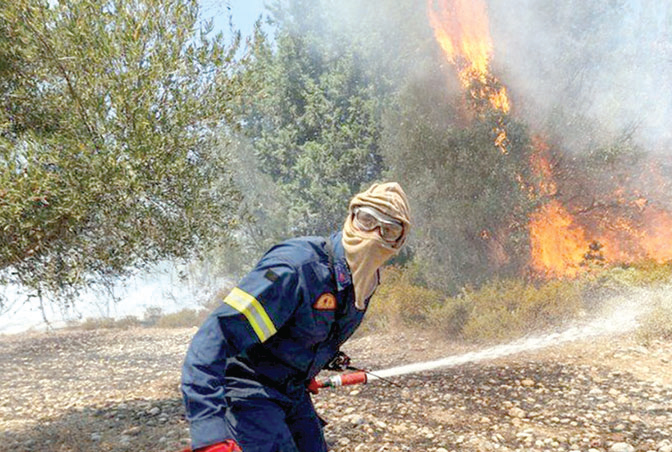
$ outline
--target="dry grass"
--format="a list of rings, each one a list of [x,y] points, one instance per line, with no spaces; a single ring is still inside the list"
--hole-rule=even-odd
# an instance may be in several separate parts
[[[359,335],[402,328],[429,329],[444,337],[481,343],[514,339],[531,333],[552,329],[600,309],[603,300],[633,288],[653,288],[672,283],[672,265],[646,262],[636,266],[616,267],[588,273],[577,279],[542,281],[531,281],[523,278],[491,281],[478,288],[465,287],[459,295],[451,296],[415,283],[413,271],[398,267],[387,267],[382,274],[382,283],[374,296]],[[152,322],[131,317],[120,319],[87,319],[81,323],[70,325],[70,328],[88,330],[103,328],[127,329],[141,326],[164,328],[198,327],[219,303],[224,293],[214,298],[211,304],[200,309],[186,309],[170,314],[152,315]],[[642,321],[639,335],[643,341],[672,338],[672,301],[663,293],[651,301],[652,309]]]
[[[635,266],[617,267],[590,272],[577,279],[542,281],[533,281],[522,278],[492,281],[478,288],[464,288],[460,294],[451,296],[413,283],[412,271],[396,267],[386,268],[383,274],[382,284],[372,301],[371,308],[364,325],[364,331],[381,331],[402,326],[417,328],[429,328],[447,337],[463,339],[472,342],[490,342],[514,339],[531,333],[557,328],[576,319],[600,310],[605,299],[633,288],[657,288],[672,283],[672,265],[646,262]],[[672,337],[672,301],[662,292],[651,313],[642,320],[641,337],[646,340]]]

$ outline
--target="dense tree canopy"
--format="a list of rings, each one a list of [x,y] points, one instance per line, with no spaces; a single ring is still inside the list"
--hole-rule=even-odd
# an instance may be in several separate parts
[[[226,45],[221,36],[212,39],[198,22],[197,0],[78,0],[70,1],[0,0],[0,251],[0,266],[4,280],[19,282],[39,292],[64,293],[90,283],[124,274],[128,269],[169,257],[189,256],[213,242],[226,241],[235,222],[240,196],[231,183],[226,155],[216,146],[217,134],[231,119],[230,103],[237,90],[231,78],[236,41]]]
[[[199,21],[197,0],[0,0],[0,267],[2,280],[19,282],[36,291],[61,294],[159,260],[215,250],[221,271],[233,272],[251,263],[275,241],[299,234],[325,234],[341,226],[350,196],[376,180],[399,180],[410,197],[414,226],[407,259],[414,259],[422,281],[450,292],[498,275],[522,274],[529,258],[527,220],[540,199],[530,164],[532,141],[521,116],[493,108],[481,86],[462,87],[452,63],[443,58],[427,19],[426,3],[413,0],[289,0],[273,3],[243,49],[235,33],[231,43],[210,35]],[[606,145],[595,132],[597,124],[559,107],[535,118],[532,128],[546,133],[553,150],[562,148],[568,123],[577,135],[590,135],[588,156],[555,160],[559,188],[569,179],[585,185],[581,193],[603,203],[590,184],[599,180],[612,189],[627,177],[624,157],[634,148],[620,138]],[[574,78],[560,94],[576,98],[554,103],[580,111],[582,95],[596,85],[580,82],[593,59],[609,50],[609,43],[585,31],[595,28],[575,26],[558,44]],[[547,0],[530,9],[562,33],[572,20],[604,31],[624,5],[620,0],[609,7],[565,8]],[[512,100],[528,118],[536,103],[513,93]],[[492,71],[506,75],[519,73],[495,58]],[[244,258],[230,250],[233,244],[243,244]],[[495,143],[506,130],[506,149]],[[528,68],[527,51],[516,69]],[[575,139],[572,147],[581,148],[587,141]],[[473,83],[498,83],[494,77]],[[519,90],[524,76],[513,77]],[[494,31],[511,32],[500,24]]]
[[[358,49],[347,45],[336,45],[331,41],[336,36],[327,28],[318,33],[317,24],[324,24],[326,19],[312,2],[294,1],[284,10],[275,11],[277,31],[272,43],[258,34],[253,51],[253,63],[247,68],[251,91],[242,106],[244,129],[251,142],[262,172],[271,176],[281,192],[283,217],[291,234],[323,234],[342,225],[347,199],[364,184],[380,176],[382,164],[378,151],[380,124],[381,97],[374,78],[368,74]]]
[[[422,269],[421,273],[428,284],[452,292],[467,283],[480,283],[493,274],[504,275],[519,272],[527,257],[526,220],[536,201],[527,188],[532,179],[529,168],[529,159],[532,149],[525,127],[506,116],[489,108],[466,121],[462,95],[451,94],[444,74],[437,67],[433,75],[410,83],[399,95],[398,108],[388,111],[384,139],[384,156],[390,167],[388,175],[402,183],[414,204],[415,258]],[[507,133],[507,153],[496,147],[497,129],[503,126]]]

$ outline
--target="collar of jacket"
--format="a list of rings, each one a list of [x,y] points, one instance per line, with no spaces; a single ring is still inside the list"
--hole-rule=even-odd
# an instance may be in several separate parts
[[[342,232],[341,231],[334,233],[330,236],[334,253],[334,269],[337,287],[338,291],[342,291],[352,284],[351,273],[345,257],[345,251],[342,242]]]

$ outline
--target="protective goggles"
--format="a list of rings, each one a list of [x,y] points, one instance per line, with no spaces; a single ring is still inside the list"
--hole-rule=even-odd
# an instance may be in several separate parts
[[[353,223],[358,229],[369,232],[378,228],[381,238],[386,241],[393,243],[397,241],[402,237],[404,230],[403,224],[396,220],[371,207],[365,206],[359,206],[354,208],[353,212],[354,216]]]

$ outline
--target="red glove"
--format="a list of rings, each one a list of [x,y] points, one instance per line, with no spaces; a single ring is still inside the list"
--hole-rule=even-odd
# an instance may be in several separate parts
[[[239,445],[233,439],[228,439],[222,442],[214,444],[193,450],[193,452],[243,452]],[[192,452],[192,449],[189,448],[182,451],[183,452]]]
[[[318,394],[319,393],[319,389],[323,387],[320,382],[314,378],[308,383],[307,389],[310,393],[314,394]]]

